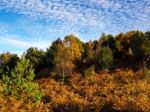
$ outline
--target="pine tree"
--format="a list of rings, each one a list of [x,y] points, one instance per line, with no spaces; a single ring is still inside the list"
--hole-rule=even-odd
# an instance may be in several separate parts
[[[101,69],[107,69],[111,68],[111,67],[113,63],[113,55],[112,50],[108,47],[102,47],[99,54],[98,61],[99,64]]]
[[[29,60],[28,60],[24,58],[22,58],[17,64],[14,70],[11,71],[11,76],[5,75],[4,74],[2,79],[3,81],[3,90],[4,88],[3,92],[5,96],[9,96],[8,95],[12,96],[16,98],[25,98],[25,97],[31,101],[39,101],[41,99],[42,95],[41,91],[39,89],[38,84],[37,84],[33,82],[32,82],[34,78],[35,74],[34,76],[34,70],[30,64]]]

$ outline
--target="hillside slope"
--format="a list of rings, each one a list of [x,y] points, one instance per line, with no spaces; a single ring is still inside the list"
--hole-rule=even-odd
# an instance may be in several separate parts
[[[51,111],[56,112],[96,112],[125,111],[139,111],[139,112],[143,111],[147,112],[150,111],[150,83],[149,78],[144,75],[143,76],[143,71],[139,71],[135,72],[136,71],[125,69],[127,70],[123,70],[117,69],[119,70],[111,71],[104,71],[98,74],[94,73],[92,75],[85,78],[81,77],[81,74],[77,74],[77,73],[66,79],[65,83],[63,83],[58,79],[54,76],[51,75],[49,78],[42,78],[42,79],[35,81],[39,83],[41,89],[44,94],[42,101],[38,105],[26,103],[23,99],[19,100],[16,100],[10,97],[5,100],[1,97],[0,98],[0,106],[1,111],[6,112],[10,111],[13,112],[26,112],[24,111],[31,112],[47,112]]]

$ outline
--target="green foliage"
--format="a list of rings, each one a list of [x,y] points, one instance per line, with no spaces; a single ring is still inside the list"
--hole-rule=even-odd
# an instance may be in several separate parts
[[[134,36],[134,35],[136,31],[132,31],[125,33],[121,33],[117,35],[116,34],[115,41],[116,41],[115,46],[115,51],[116,49],[114,56],[116,57],[114,58],[119,58],[126,59],[126,61],[128,57],[132,56],[132,52],[131,48],[132,42],[131,41]]]
[[[95,72],[95,66],[93,65],[83,71],[84,78],[85,77],[87,77],[93,75]]]
[[[3,73],[4,74],[10,75],[10,71],[15,68],[15,66],[19,60],[19,57],[15,54],[8,53],[4,53],[0,55],[0,58],[2,62],[0,66],[0,73],[1,77],[0,75],[1,78]]]
[[[46,63],[48,67],[52,69],[53,68],[55,64],[54,62],[55,52],[56,54],[59,50],[59,45],[62,44],[62,40],[59,38],[53,42],[52,41],[52,45],[47,49],[46,54]]]
[[[102,47],[99,54],[98,58],[98,62],[101,69],[107,69],[111,68],[113,61],[113,55],[112,50],[108,47]]]
[[[65,67],[64,68],[65,65],[67,70],[68,69],[65,74],[71,74],[67,72],[69,71],[76,70],[81,71],[93,65],[97,68],[97,64],[101,69],[110,68],[112,64],[114,59],[116,64],[120,60],[124,61],[124,60],[128,62],[128,60],[134,59],[134,56],[136,57],[135,59],[142,59],[150,56],[150,32],[131,31],[126,33],[121,33],[115,36],[111,35],[102,34],[101,38],[98,40],[91,41],[84,43],[74,35],[69,35],[64,38],[64,41],[59,38],[53,42],[52,41],[52,45],[48,48],[46,52],[43,51],[33,47],[30,48],[26,51],[25,58],[30,60],[30,62],[35,70],[36,75],[37,74],[39,73],[40,77],[44,77],[40,74],[41,70],[42,72],[41,67],[42,69],[46,68],[50,71],[54,69],[58,72],[60,69],[59,74],[63,74]],[[14,68],[16,64],[19,59],[17,56],[9,53],[3,53],[5,54],[1,54],[0,59],[1,59],[5,62],[0,66],[0,75],[5,74],[10,74],[10,71]],[[133,60],[133,64],[135,61],[137,60]]]
[[[84,57],[85,61],[89,63],[90,62],[94,60],[94,51],[93,47],[94,47],[93,43],[91,41],[84,44]]]
[[[94,41],[90,41],[85,43],[84,46],[83,61],[83,65],[84,63],[83,68],[83,69],[95,64],[95,66],[97,62],[97,58],[99,54],[99,50],[101,46],[100,47],[100,42],[96,40]]]
[[[32,82],[34,78],[35,74],[34,76],[34,70],[30,64],[29,60],[28,60],[24,58],[23,58],[18,62],[17,63],[16,68],[11,71],[11,76],[3,75],[2,82],[3,80],[3,90],[4,88],[3,92],[5,96],[10,95],[16,98],[22,98],[27,97],[27,99],[34,101],[39,101],[41,99],[42,95],[42,94],[38,87],[38,84],[37,84],[33,82]]]
[[[47,65],[43,65],[45,64],[45,52],[42,50],[38,50],[38,48],[34,48],[32,47],[28,49],[25,55],[25,58],[29,59],[31,63],[35,69],[35,72],[39,70],[41,68]]]
[[[147,69],[145,74],[147,82],[150,83],[150,70],[148,69]]]
[[[132,40],[131,44],[132,42],[132,46],[131,46],[134,56],[138,57],[139,58],[143,58],[147,56],[150,56],[150,38],[146,37],[146,35],[142,32],[137,31],[133,36]]]
[[[111,34],[107,35],[103,34],[100,40],[101,44],[102,47],[107,46],[108,46],[113,49],[115,46],[115,39]]]

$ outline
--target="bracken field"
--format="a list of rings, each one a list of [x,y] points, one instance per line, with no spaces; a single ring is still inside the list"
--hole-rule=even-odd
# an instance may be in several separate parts
[[[62,82],[55,79],[54,76],[46,78],[45,78],[35,81],[39,84],[40,88],[44,94],[43,98],[39,104],[30,103],[26,103],[23,99],[17,100],[11,97],[6,98],[5,100],[1,95],[0,100],[0,110],[3,112],[51,112],[49,111],[58,112],[112,112],[123,112],[133,112],[137,111],[141,112],[143,111],[147,112],[150,111],[150,80],[147,79],[144,74],[142,70],[136,72],[130,69],[125,70],[118,69],[114,71],[104,71],[98,74],[94,73],[90,76],[86,78],[82,78],[80,74],[76,74],[72,75],[73,76],[69,78],[69,82],[65,83],[62,83]],[[2,92],[2,88],[1,86],[1,90]]]

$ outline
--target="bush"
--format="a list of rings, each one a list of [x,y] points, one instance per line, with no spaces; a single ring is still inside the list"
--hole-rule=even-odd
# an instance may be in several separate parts
[[[93,65],[83,71],[84,78],[85,77],[87,77],[93,75],[95,72],[95,66]]]
[[[150,70],[147,70],[145,76],[146,74],[146,79],[149,84],[150,82]]]
[[[11,76],[5,75],[4,74],[2,79],[3,83],[3,92],[5,96],[8,96],[9,95],[18,99],[27,97],[27,100],[34,101],[35,101],[35,102],[40,100],[42,96],[42,94],[38,87],[38,85],[36,83],[32,82],[34,78],[35,74],[34,76],[34,70],[30,64],[29,65],[29,60],[28,60],[24,58],[22,58],[17,64],[15,68],[11,72]]]
[[[98,63],[100,67],[100,69],[107,69],[111,68],[111,66],[113,62],[113,55],[112,50],[108,47],[102,47],[99,54],[98,59]]]

